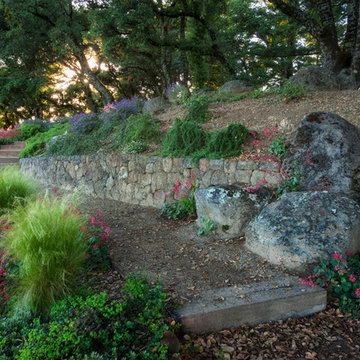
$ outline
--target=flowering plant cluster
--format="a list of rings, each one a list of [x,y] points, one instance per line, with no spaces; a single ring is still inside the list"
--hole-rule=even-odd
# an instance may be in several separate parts
[[[345,257],[335,252],[332,258],[321,261],[321,264],[314,269],[314,274],[309,276],[308,279],[302,279],[301,282],[313,286],[319,285],[327,290],[330,295],[340,299],[339,308],[347,312],[351,312],[359,317],[360,313],[360,256],[352,255],[349,251]]]
[[[99,209],[98,214],[98,217],[89,216],[90,228],[82,229],[86,234],[88,248],[87,252],[85,256],[86,259],[85,264],[87,269],[91,270],[97,267],[101,267],[104,271],[110,267],[110,261],[108,257],[108,248],[106,244],[106,240],[110,237],[111,231],[107,225],[102,219],[103,214]]]
[[[134,96],[130,98],[125,98],[119,101],[115,101],[106,105],[103,109],[103,113],[102,117],[105,124],[114,123],[120,123],[131,115],[135,115],[141,112],[145,101]]]
[[[93,113],[79,113],[71,119],[70,123],[71,127],[71,132],[76,135],[83,135],[88,133],[92,131],[99,123],[99,119],[97,114]]]
[[[183,185],[178,179],[176,184],[172,190],[175,196],[179,197],[180,195],[180,200],[171,203],[167,202],[168,194],[164,192],[165,200],[161,211],[161,215],[166,214],[169,219],[182,219],[196,212],[195,199],[195,193],[197,181],[193,172],[191,171],[190,175],[191,179],[184,184]],[[189,194],[182,192],[184,185],[187,189]],[[158,197],[158,194],[155,194],[155,197]]]
[[[98,211],[97,218],[89,215],[89,226],[82,227],[80,230],[85,233],[85,237],[87,242],[87,251],[85,255],[85,265],[88,270],[92,270],[98,267],[102,268],[104,271],[110,267],[110,261],[108,257],[108,248],[106,244],[106,240],[110,237],[111,231],[107,225],[102,219],[103,214],[99,209]],[[73,203],[70,203],[68,210],[69,214],[74,215],[81,215],[81,210],[76,207]],[[62,195],[56,186],[51,190],[55,197],[60,198]],[[42,199],[39,197],[40,201]]]
[[[11,129],[6,129],[8,130],[2,129],[0,131],[0,145],[3,144],[12,143],[21,133],[19,124],[17,124]]]

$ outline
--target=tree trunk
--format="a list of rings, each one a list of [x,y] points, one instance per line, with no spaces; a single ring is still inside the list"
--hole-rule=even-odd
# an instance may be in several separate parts
[[[87,75],[90,82],[94,87],[100,94],[102,98],[104,106],[114,101],[112,94],[110,92],[103,84],[98,78],[95,73],[91,70],[87,60],[83,52],[80,48],[76,48],[76,56],[81,66],[83,72]]]
[[[165,47],[161,45],[160,49],[161,65],[163,75],[164,83],[164,88],[166,88],[170,85],[171,81],[170,76],[168,69],[167,63],[168,53]],[[168,33],[167,29],[167,25],[163,16],[161,15],[159,16],[159,20],[161,31],[161,41],[163,42],[167,37],[167,33]]]
[[[187,87],[188,86],[189,74],[189,65],[187,60],[186,51],[182,50],[184,51],[181,51],[181,61],[183,68],[183,82],[182,80],[183,85]],[[185,41],[186,23],[186,17],[182,16],[180,20],[180,41]]]

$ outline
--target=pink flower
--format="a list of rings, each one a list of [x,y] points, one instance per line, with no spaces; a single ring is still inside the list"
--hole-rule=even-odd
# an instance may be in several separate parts
[[[158,198],[159,196],[156,192],[155,194],[155,198]]]
[[[95,251],[98,250],[99,246],[98,242],[97,244],[96,242],[93,246],[93,248]]]
[[[190,175],[193,180],[195,177],[195,175],[191,170]]]
[[[275,126],[273,126],[272,129],[273,132],[277,132],[278,130],[279,129]]]
[[[101,217],[103,216],[103,213],[99,210],[98,212],[98,216]]]
[[[358,288],[357,290],[356,288],[355,295],[360,296],[360,289]]]
[[[351,251],[347,251],[347,256],[350,256],[348,257],[352,256],[352,252]]]
[[[101,227],[107,227],[106,223],[103,221],[101,221]]]
[[[193,186],[192,182],[188,180],[186,183],[187,188],[188,187],[192,187]]]
[[[352,273],[349,278],[349,279],[351,282],[355,282],[356,280],[356,278]]]
[[[341,258],[341,256],[337,253],[335,251],[333,256],[335,260],[340,260]]]
[[[166,193],[164,193],[165,198],[169,197],[168,196],[168,194]]]
[[[101,237],[104,242],[109,236],[107,234],[103,234]]]

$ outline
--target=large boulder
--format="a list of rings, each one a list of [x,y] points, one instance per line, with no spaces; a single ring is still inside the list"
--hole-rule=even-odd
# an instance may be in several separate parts
[[[317,66],[308,66],[300,69],[295,75],[291,77],[291,81],[297,84],[305,85],[307,89],[312,90],[335,90],[356,89],[356,86],[354,82],[354,77],[350,69],[343,69],[339,74],[335,75],[327,71],[323,67]]]
[[[201,228],[203,218],[214,221],[217,226],[216,233],[223,238],[232,238],[244,235],[246,227],[252,218],[257,215],[272,197],[270,191],[265,188],[260,189],[254,193],[248,192],[246,188],[241,188],[233,185],[231,186],[217,186],[199,189],[195,191],[196,210],[198,218],[197,223]]]
[[[241,93],[250,91],[254,90],[254,87],[250,85],[243,81],[237,80],[233,80],[228,82],[227,82],[218,90],[221,92],[229,92],[233,96]]]
[[[143,112],[146,113],[154,114],[156,112],[164,109],[165,108],[170,105],[170,102],[164,98],[162,97],[156,97],[146,101],[143,107]]]
[[[297,130],[293,146],[289,149],[283,162],[283,167],[289,175],[296,170],[300,170],[301,176],[300,186],[304,190],[317,190],[326,189],[332,192],[353,191],[357,188],[357,178],[360,174],[360,130],[338,115],[324,112],[314,112],[306,116]]]
[[[336,194],[328,192],[293,192],[282,195],[279,200],[265,207],[259,215],[251,221],[246,231],[246,247],[251,251],[263,257],[272,264],[283,265],[289,269],[308,270],[322,259],[328,258],[335,252],[344,255],[347,251],[356,252],[360,250],[360,207],[358,203],[347,195],[340,193]]]

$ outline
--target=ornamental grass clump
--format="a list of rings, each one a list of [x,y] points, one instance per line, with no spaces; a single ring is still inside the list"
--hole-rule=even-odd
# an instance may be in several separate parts
[[[37,201],[29,201],[25,205],[17,207],[7,218],[11,228],[5,232],[2,238],[2,245],[8,254],[15,257],[20,263],[16,281],[17,285],[15,296],[15,310],[47,311],[58,300],[66,297],[73,289],[74,281],[83,263],[87,247],[84,234],[80,229],[86,224],[86,219],[76,210],[70,209],[68,199],[57,198],[52,200],[46,197],[42,199],[38,197]]]
[[[7,209],[15,207],[16,203],[21,203],[28,197],[34,196],[37,191],[37,187],[34,181],[27,177],[22,175],[20,170],[16,168],[12,167],[6,167],[0,171],[0,215]]]

